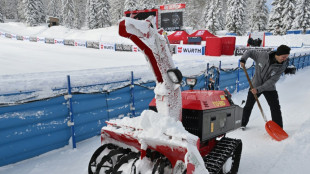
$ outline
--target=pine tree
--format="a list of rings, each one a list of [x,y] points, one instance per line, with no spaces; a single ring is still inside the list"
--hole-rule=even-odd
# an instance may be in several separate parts
[[[271,12],[270,11],[269,24],[269,28],[271,32],[275,35],[277,35],[281,34],[281,29],[283,26],[282,19],[283,21],[282,16],[283,6],[281,4],[281,0],[274,0],[271,5],[273,6]]]
[[[283,8],[284,8],[282,12],[282,16],[283,20],[282,19],[283,25],[282,32],[280,33],[285,34],[286,34],[287,31],[291,29],[292,25],[293,22],[295,17],[294,16],[295,3],[294,0],[284,0],[283,4]]]
[[[189,0],[186,6],[185,12],[184,19],[185,26],[191,27],[194,29],[200,29],[205,27],[205,20],[204,20],[202,12],[204,11],[206,4],[210,0],[197,0],[193,1]]]
[[[211,3],[206,5],[205,18],[204,17],[206,24],[206,29],[210,31],[211,33],[215,34],[216,31],[221,29],[219,19],[219,12],[221,11],[221,7],[218,0],[210,0]]]
[[[26,21],[27,24],[31,26],[36,26],[40,23],[45,22],[45,17],[46,17],[44,12],[44,8],[43,4],[41,0],[23,0],[24,6],[25,7],[24,12],[25,17]]]
[[[58,17],[60,16],[60,10],[61,12],[60,7],[60,0],[50,0],[47,7],[47,11],[49,16]]]
[[[138,9],[138,4],[137,0],[126,0],[125,3],[124,11],[133,11]]]
[[[62,11],[62,21],[63,25],[69,28],[75,28],[76,22],[76,18],[75,5],[73,1],[74,0],[63,0]]]
[[[244,18],[245,20],[245,9],[246,5],[244,0],[229,0],[228,3],[228,11],[226,15],[226,29],[230,32],[236,33],[238,35],[242,35],[245,31]]]
[[[111,8],[108,1],[106,0],[89,0],[88,5],[88,26],[90,29],[101,28],[111,26],[111,22],[109,10]]]
[[[97,13],[96,15],[97,23],[96,28],[102,28],[111,26],[111,21],[110,14],[109,10],[111,7],[108,1],[109,0],[98,0],[96,9]]]
[[[292,27],[294,29],[302,29],[304,33],[308,27],[309,29],[310,27],[310,0],[298,0],[297,3],[296,9],[295,18],[293,22]]]
[[[114,0],[110,0],[111,8],[111,21],[112,25],[113,25],[117,24],[120,19],[124,16],[124,4],[125,0],[120,0],[116,1]]]
[[[252,10],[250,27],[251,31],[265,31],[267,26],[268,20],[268,7],[266,5],[266,0],[258,0],[255,5],[255,8]]]
[[[155,5],[155,0],[139,0],[139,5],[138,6],[139,10],[150,9],[151,9],[155,8],[156,4]]]
[[[4,18],[2,12],[2,7],[0,7],[0,23],[3,23],[4,22]]]

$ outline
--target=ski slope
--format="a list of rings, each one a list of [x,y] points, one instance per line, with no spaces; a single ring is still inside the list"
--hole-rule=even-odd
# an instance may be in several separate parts
[[[130,71],[134,71],[137,76],[148,80],[153,78],[142,53],[114,52],[55,45],[16,41],[0,37],[0,93],[7,93],[19,90],[23,91],[41,89],[49,91],[52,87],[66,86],[66,75],[72,75],[72,85],[82,85],[121,79],[129,75]],[[309,112],[310,84],[309,76],[310,72],[310,67],[298,71],[295,75],[284,76],[277,84],[282,112],[285,131],[289,134],[289,138],[281,142],[273,141],[265,130],[263,120],[257,107],[255,105],[248,127],[246,131],[237,130],[227,134],[228,137],[243,139],[243,149],[239,171],[240,174],[276,174],[309,173],[310,169],[309,163],[310,159],[310,116]],[[89,160],[94,151],[100,146],[100,137],[97,136],[77,144],[77,149],[71,149],[71,145],[44,154],[37,157],[6,166],[0,167],[0,173],[11,174],[52,174],[56,173],[63,174],[86,174]],[[207,62],[218,67],[218,63],[221,59],[223,68],[236,68],[239,56],[228,56],[214,57],[202,56],[174,55],[173,59],[177,67],[187,76],[198,74],[205,70]],[[52,36],[78,38],[97,38],[97,32],[112,33],[108,39],[115,36],[115,41],[126,42],[122,40],[118,40],[116,28],[97,31],[81,31],[80,35],[64,28],[50,30],[44,27],[38,28],[25,28],[19,24],[0,24],[0,31],[14,31],[14,33],[31,35],[40,34],[44,36]],[[246,100],[247,90],[232,94],[235,104],[241,104],[242,100]],[[266,114],[270,120],[270,113],[268,105],[263,96],[259,99]],[[274,37],[273,42],[279,45],[284,43],[285,37]],[[295,53],[309,50],[307,49],[294,49]],[[238,39],[240,43],[246,37]],[[248,67],[252,62],[247,62]],[[100,37],[102,41],[106,37]],[[301,41],[297,39],[296,43]]]

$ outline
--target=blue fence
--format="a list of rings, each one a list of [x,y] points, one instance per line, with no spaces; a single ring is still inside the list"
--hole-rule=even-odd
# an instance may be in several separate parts
[[[54,149],[62,147],[69,144],[73,138],[78,142],[94,136],[100,134],[100,128],[106,125],[105,121],[115,118],[128,117],[134,117],[140,115],[143,110],[148,108],[148,105],[154,96],[153,90],[156,82],[140,84],[134,83],[133,75],[127,85],[112,91],[102,91],[95,93],[86,94],[84,93],[74,92],[70,95],[66,94],[61,94],[57,97],[13,105],[1,105],[0,110],[0,166],[13,163],[36,156]],[[219,90],[226,89],[232,93],[244,89],[248,88],[248,83],[243,70],[239,68],[231,69],[222,69],[220,63],[218,67],[207,67],[206,71],[202,74],[197,76],[198,82],[194,89]],[[294,65],[298,70],[310,65],[310,55],[297,55],[290,59],[290,65]],[[248,69],[250,76],[254,74],[254,65]],[[182,90],[186,90],[190,88],[183,83]],[[74,115],[74,120],[70,117]]]

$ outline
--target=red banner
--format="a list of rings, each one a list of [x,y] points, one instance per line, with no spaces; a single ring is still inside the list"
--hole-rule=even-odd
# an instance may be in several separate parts
[[[169,4],[165,5],[162,5],[160,6],[160,10],[172,10],[181,9],[186,7],[186,4]]]

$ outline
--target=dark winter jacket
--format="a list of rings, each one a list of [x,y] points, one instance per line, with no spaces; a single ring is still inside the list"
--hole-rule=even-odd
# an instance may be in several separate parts
[[[289,63],[288,59],[282,63],[278,63],[275,59],[275,52],[261,52],[253,50],[247,50],[243,55],[240,60],[241,62],[245,63],[248,58],[252,58],[255,62],[255,72],[254,76],[252,80],[253,86],[257,89],[258,93],[260,93],[264,91],[271,91],[276,90],[275,83],[279,80],[281,75],[285,70]]]

